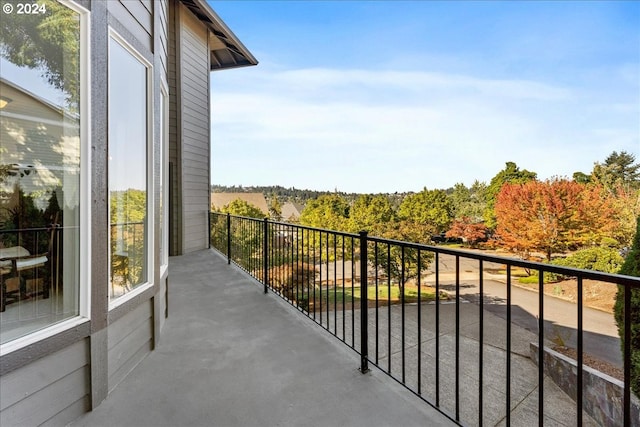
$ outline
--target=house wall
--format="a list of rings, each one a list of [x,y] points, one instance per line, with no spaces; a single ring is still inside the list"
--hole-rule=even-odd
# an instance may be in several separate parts
[[[0,423],[2,427],[29,425],[66,425],[84,412],[98,406],[157,344],[170,306],[168,273],[160,267],[160,182],[161,140],[162,136],[160,103],[161,89],[167,89],[169,109],[168,128],[169,192],[169,255],[180,254],[208,247],[209,174],[210,156],[209,80],[210,62],[209,29],[178,0],[76,0],[75,3],[88,10],[90,53],[88,60],[90,94],[88,109],[91,124],[85,148],[90,153],[90,164],[82,164],[83,171],[89,169],[90,185],[81,198],[82,221],[90,226],[90,236],[85,236],[91,258],[81,267],[82,277],[89,277],[90,283],[80,283],[80,289],[89,291],[85,301],[87,317],[76,317],[67,322],[27,336],[27,340],[9,349],[3,344],[0,355]],[[152,93],[153,139],[148,158],[153,168],[150,190],[153,195],[152,216],[149,224],[153,271],[151,284],[142,286],[111,305],[109,297],[109,228],[108,54],[109,30],[115,31],[153,67]]]
[[[169,155],[173,175],[171,203],[172,229],[171,255],[176,255],[190,252],[208,247],[208,220],[210,184],[209,166],[210,162],[210,109],[209,82],[210,66],[209,62],[208,29],[185,7],[180,4],[176,8],[170,9],[169,26],[170,39],[176,42],[169,45],[169,86],[174,114],[170,118],[170,151]]]
[[[109,27],[117,32],[153,66],[153,141],[150,158],[154,166],[153,182],[154,204],[151,208],[158,219],[159,211],[160,114],[159,110],[160,84],[167,86],[169,1],[81,1],[77,4],[89,10],[91,53],[89,61],[91,97],[90,101],[91,129],[89,145],[91,152],[91,192],[91,201],[84,201],[90,207],[91,223],[90,249],[91,253],[90,272],[91,283],[80,283],[81,287],[90,289],[90,319],[78,319],[77,325],[43,337],[0,356],[0,424],[4,427],[30,425],[65,425],[99,404],[156,345],[167,309],[166,288],[167,275],[160,276],[159,238],[153,239],[154,268],[152,286],[114,307],[109,307],[109,293],[108,140],[108,59]],[[152,229],[156,237],[160,231],[156,222]]]
[[[182,166],[182,211],[183,225],[182,230],[183,254],[208,247],[208,220],[210,184],[209,170],[210,160],[210,137],[209,62],[208,29],[189,11],[181,5],[180,19],[179,52],[180,79],[178,92],[181,96]]]
[[[65,425],[90,409],[89,394],[89,339],[85,338],[47,356],[1,377],[0,386],[0,426],[35,426],[47,422],[51,425]]]

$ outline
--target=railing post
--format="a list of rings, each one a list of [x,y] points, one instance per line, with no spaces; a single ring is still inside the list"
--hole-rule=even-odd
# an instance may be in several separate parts
[[[231,264],[231,218],[230,213],[227,213],[227,250],[228,264]]]
[[[367,297],[368,289],[367,267],[368,263],[367,244],[367,231],[360,231],[360,294],[361,328],[360,347],[361,361],[360,370],[363,374],[369,371],[368,364],[368,301]]]
[[[268,255],[268,219],[266,218],[264,219],[263,238],[263,273],[264,293],[266,294],[268,291],[268,260],[269,262]]]

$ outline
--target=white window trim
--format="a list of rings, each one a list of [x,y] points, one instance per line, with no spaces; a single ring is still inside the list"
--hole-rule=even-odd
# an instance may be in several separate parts
[[[161,150],[160,157],[163,174],[159,177],[162,181],[162,198],[163,202],[162,211],[162,235],[158,237],[163,240],[161,241],[163,249],[160,261],[160,278],[164,277],[168,268],[169,250],[169,200],[168,196],[169,192],[169,99],[169,93],[168,88],[165,82],[161,80],[160,87],[160,95],[164,98],[163,109],[160,113],[163,117],[162,122],[162,129],[160,129]]]
[[[91,149],[90,145],[91,125],[91,68],[89,63],[91,56],[91,46],[90,11],[74,2],[67,0],[60,0],[60,3],[79,14],[80,24],[80,84],[80,192],[80,258],[78,291],[79,303],[79,312],[76,316],[69,318],[0,345],[0,357],[85,323],[91,316],[91,205]]]
[[[153,143],[154,139],[154,122],[153,107],[154,103],[153,78],[153,65],[116,31],[111,27],[109,27],[109,38],[120,44],[126,50],[146,67],[147,94],[147,166],[146,164],[147,180],[146,232],[147,238],[147,282],[138,285],[133,290],[115,298],[109,297],[109,311],[129,301],[153,286],[154,282],[155,263],[154,262],[154,248],[155,234],[152,225],[155,224],[155,217],[153,208],[155,199],[154,194],[154,190],[155,186],[153,181],[154,163]],[[110,77],[110,47],[108,47],[108,80]],[[111,253],[107,261],[109,265],[109,277],[111,277],[111,264],[110,259]],[[111,248],[111,233],[109,233],[109,248]],[[107,203],[110,209],[110,196]]]

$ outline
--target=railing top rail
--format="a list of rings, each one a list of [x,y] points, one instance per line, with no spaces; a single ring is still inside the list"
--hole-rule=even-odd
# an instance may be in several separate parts
[[[559,266],[551,264],[546,264],[541,262],[531,261],[505,256],[489,255],[461,249],[445,248],[439,246],[422,244],[375,237],[367,237],[368,241],[407,247],[408,248],[427,250],[435,253],[444,254],[502,264],[506,264],[534,270],[540,270],[547,272],[561,274],[567,276],[578,276],[584,279],[588,279],[627,285],[634,287],[640,287],[640,278],[636,277],[601,272],[570,267]]]
[[[329,233],[335,235],[346,237],[359,238],[359,234],[347,232],[333,230],[308,226],[283,222],[269,221],[271,223],[277,225],[289,226],[289,227],[302,229],[321,232],[324,233]]]
[[[230,215],[226,213],[213,211],[210,211],[210,214],[213,214],[222,217],[227,218],[225,217],[230,216],[232,218],[251,221],[258,222],[263,222],[265,218],[259,218],[249,217],[237,215]]]
[[[489,255],[461,249],[445,248],[440,246],[423,244],[383,238],[374,236],[367,236],[367,241],[372,242],[400,246],[407,248],[424,250],[439,254],[443,254],[501,264],[506,264],[523,268],[564,275],[579,277],[586,279],[594,280],[640,288],[640,278],[629,276],[561,266],[556,265],[504,256]],[[321,232],[347,237],[360,238],[359,234],[319,228],[296,224],[267,220],[269,224]],[[261,222],[265,219],[261,219],[231,215],[232,218]],[[226,217],[227,213],[211,212],[211,213]]]
[[[28,228],[12,229],[0,229],[0,234],[13,233],[31,232],[50,231],[54,228],[57,229],[64,229],[79,228],[76,226],[62,226],[58,224],[50,224],[50,225],[43,227]]]
[[[133,222],[115,223],[110,223],[110,226],[115,226],[134,225],[143,225],[146,223],[143,221],[139,222]]]

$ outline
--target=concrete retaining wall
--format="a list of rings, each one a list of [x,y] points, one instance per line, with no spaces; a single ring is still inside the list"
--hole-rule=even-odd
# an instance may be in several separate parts
[[[583,364],[583,409],[588,414],[600,425],[613,427],[621,425],[623,418],[623,382],[591,368]],[[577,376],[577,361],[570,358],[545,346],[544,351],[544,372],[549,377],[572,399],[576,400]],[[632,394],[631,405],[631,425],[640,427],[640,400]],[[538,364],[538,347],[537,343],[530,343],[530,356],[534,363]]]

